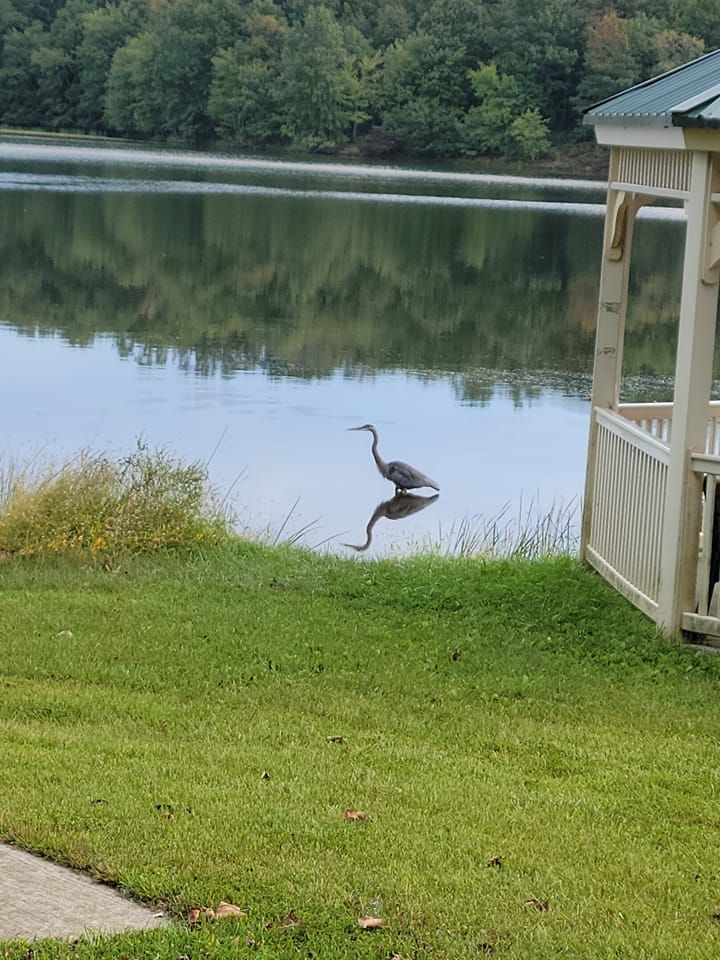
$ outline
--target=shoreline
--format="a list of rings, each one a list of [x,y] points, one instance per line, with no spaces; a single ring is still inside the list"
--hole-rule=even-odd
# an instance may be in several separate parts
[[[579,177],[606,180],[608,166],[608,150],[591,142],[555,146],[549,155],[531,164],[526,162],[500,157],[457,158],[429,157],[398,151],[379,154],[364,151],[356,144],[350,144],[335,150],[305,151],[279,146],[270,148],[256,145],[243,148],[219,139],[199,146],[185,141],[144,139],[140,140],[71,131],[51,131],[0,126],[0,138],[35,139],[43,141],[72,141],[79,144],[136,147],[160,150],[184,150],[201,154],[219,153],[239,157],[253,156],[279,160],[310,162],[324,160],[329,163],[353,161],[369,165],[404,164],[417,169],[438,170],[459,173],[519,176],[549,176],[561,178]]]

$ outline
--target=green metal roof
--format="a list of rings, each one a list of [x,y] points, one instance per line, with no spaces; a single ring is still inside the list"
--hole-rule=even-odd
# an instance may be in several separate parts
[[[587,109],[583,121],[590,124],[622,122],[640,125],[720,128],[720,50],[715,50],[693,61],[630,88]]]

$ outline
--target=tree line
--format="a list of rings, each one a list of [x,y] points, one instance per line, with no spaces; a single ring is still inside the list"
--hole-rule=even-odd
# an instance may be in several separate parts
[[[365,154],[399,150],[416,155],[453,156],[501,155],[532,159],[548,151],[550,144],[588,136],[580,125],[582,108],[623,88],[720,46],[720,0],[544,0],[0,0],[0,123],[7,126],[201,142],[220,140],[243,146],[287,144],[306,150],[335,150],[349,144]]]

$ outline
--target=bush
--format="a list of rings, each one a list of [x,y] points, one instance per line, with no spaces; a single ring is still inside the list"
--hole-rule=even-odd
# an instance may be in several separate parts
[[[171,547],[189,547],[216,542],[228,534],[229,525],[207,484],[207,471],[201,463],[185,464],[161,450],[150,451],[140,443],[135,453],[119,460],[112,460],[104,455],[84,452],[59,469],[7,467],[0,472],[0,550],[6,555],[36,556],[72,552],[85,552],[102,557],[128,552],[144,552]]]
[[[548,134],[548,123],[536,108],[524,112],[513,120],[510,126],[507,155],[522,160],[534,160],[546,155],[550,149],[550,140]]]

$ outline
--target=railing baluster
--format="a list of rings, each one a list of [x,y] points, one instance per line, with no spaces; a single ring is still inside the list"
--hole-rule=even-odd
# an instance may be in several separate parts
[[[629,410],[630,417],[609,412],[597,410],[598,430],[593,519],[589,545],[602,562],[622,577],[623,581],[647,599],[642,603],[657,603],[659,575],[659,558],[668,451],[660,436],[670,421],[670,410],[665,404],[661,416],[654,416],[646,409]],[[644,430],[632,423],[631,419],[644,426]]]

